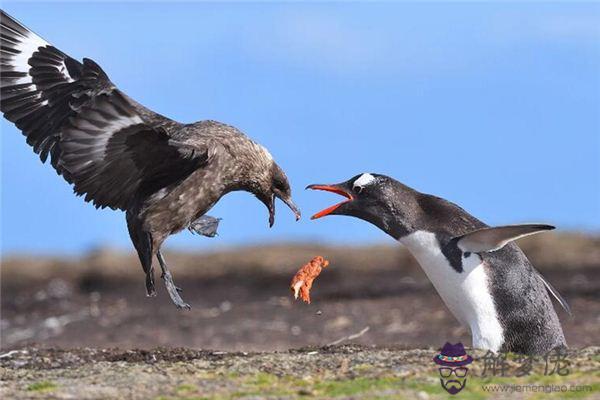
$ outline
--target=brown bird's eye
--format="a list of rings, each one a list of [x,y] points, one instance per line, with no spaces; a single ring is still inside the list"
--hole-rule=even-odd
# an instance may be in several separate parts
[[[285,193],[286,189],[284,182],[280,180],[275,180],[274,183],[274,187],[279,190]]]
[[[353,187],[353,191],[358,194],[362,193],[363,187],[358,185],[354,185]]]

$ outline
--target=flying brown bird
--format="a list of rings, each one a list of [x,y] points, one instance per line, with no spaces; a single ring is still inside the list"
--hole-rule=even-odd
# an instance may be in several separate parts
[[[160,250],[163,241],[170,235],[186,228],[208,236],[214,236],[219,220],[204,214],[226,193],[241,190],[251,192],[268,207],[270,227],[275,221],[275,197],[281,199],[300,219],[300,212],[292,201],[289,180],[267,150],[234,127],[215,121],[202,121],[190,124],[179,123],[149,110],[127,96],[112,83],[105,72],[94,61],[85,58],[79,62],[51,45],[1,10],[1,99],[0,108],[6,119],[14,123],[26,137],[27,142],[44,163],[48,158],[57,173],[74,186],[74,192],[98,207],[125,210],[128,229],[146,276],[147,296],[156,296],[152,259],[156,256],[170,297],[178,308],[191,308],[180,297]]]

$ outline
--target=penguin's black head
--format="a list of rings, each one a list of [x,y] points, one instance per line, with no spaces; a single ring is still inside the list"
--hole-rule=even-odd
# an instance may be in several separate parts
[[[403,236],[411,230],[413,220],[418,208],[416,191],[387,176],[373,173],[362,173],[346,181],[338,184],[311,184],[306,189],[329,191],[344,196],[346,200],[325,209],[313,215],[310,219],[317,219],[329,215],[343,215],[356,217],[372,223],[396,238]]]

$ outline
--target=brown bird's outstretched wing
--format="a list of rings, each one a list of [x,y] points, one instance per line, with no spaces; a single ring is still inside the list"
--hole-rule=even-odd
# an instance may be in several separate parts
[[[208,160],[208,149],[181,143],[170,136],[169,131],[181,125],[144,108],[130,99],[115,86],[101,68],[92,60],[84,58],[82,64],[51,45],[1,10],[0,18],[1,36],[1,97],[0,108],[5,118],[14,123],[24,134],[28,143],[44,162],[50,157],[51,164],[68,182],[73,184],[75,193],[83,195],[97,207],[125,210],[136,196],[152,193],[187,176]]]

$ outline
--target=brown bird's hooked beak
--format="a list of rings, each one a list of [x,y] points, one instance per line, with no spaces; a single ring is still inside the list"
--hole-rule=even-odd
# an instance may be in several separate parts
[[[329,185],[319,184],[311,184],[306,187],[306,189],[326,191],[338,194],[342,196],[346,197],[347,200],[341,202],[333,205],[315,214],[311,218],[311,220],[317,219],[331,214],[343,205],[352,201],[354,198],[349,190],[345,186],[344,184],[333,184]]]
[[[277,197],[287,205],[291,210],[294,213],[296,221],[300,220],[301,217],[301,213],[299,209],[295,204],[290,197],[279,195],[278,193],[274,193],[271,197],[271,200],[267,207],[269,211],[269,227],[273,227],[275,220],[275,198]]]

